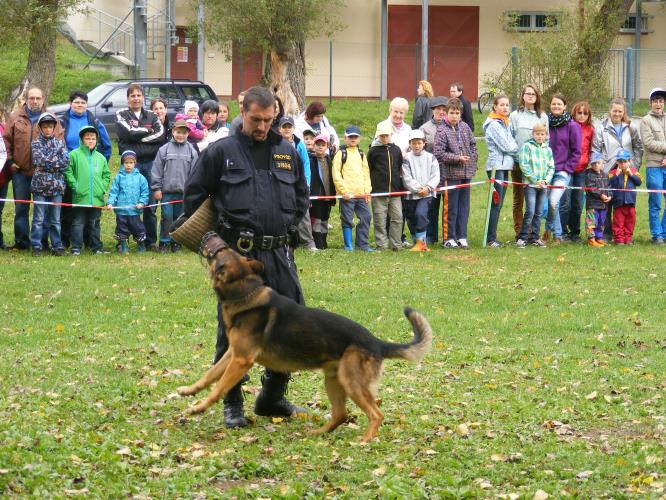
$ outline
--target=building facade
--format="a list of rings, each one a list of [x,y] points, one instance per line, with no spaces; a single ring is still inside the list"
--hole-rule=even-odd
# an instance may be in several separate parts
[[[536,31],[548,29],[548,21],[555,7],[570,8],[575,0],[548,2],[537,0],[437,0],[425,2],[418,0],[350,0],[341,14],[345,28],[331,39],[313,39],[306,44],[306,95],[313,96],[372,98],[401,96],[414,97],[417,81],[424,77],[432,83],[436,93],[446,95],[450,83],[457,80],[465,86],[465,94],[473,101],[483,90],[485,75],[502,71],[508,61],[508,55],[521,31]],[[229,62],[219,48],[202,43],[199,47],[188,35],[187,28],[196,21],[197,13],[189,0],[153,0],[145,6],[148,31],[148,54],[144,76],[156,78],[161,77],[203,79],[221,96],[231,96],[257,82],[261,74],[262,56],[256,54],[240,58],[236,53]],[[131,61],[133,52],[132,0],[117,1],[93,0],[87,12],[74,15],[67,21],[79,40],[92,40],[101,45],[110,35],[114,24],[120,27],[113,38],[115,52],[122,51]],[[663,62],[666,57],[666,3],[643,0],[637,97],[645,98],[653,86],[666,86]],[[620,50],[636,44],[635,14],[616,37],[615,47]],[[426,76],[421,42],[422,36],[423,3],[428,6],[428,39]],[[386,52],[382,51],[382,21],[386,17]],[[623,77],[614,76],[621,86]],[[507,22],[508,13],[512,20],[511,26]]]

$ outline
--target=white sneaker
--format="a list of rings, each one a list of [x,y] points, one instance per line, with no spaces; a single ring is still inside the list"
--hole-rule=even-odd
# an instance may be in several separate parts
[[[516,246],[519,248],[525,248],[527,243],[526,241],[522,239],[518,239],[516,242]]]
[[[454,249],[459,247],[458,243],[456,243],[456,241],[452,239],[448,240],[442,245],[446,248]]]
[[[469,245],[466,239],[462,238],[464,239],[459,239],[457,242],[458,246],[462,249],[469,249]]]

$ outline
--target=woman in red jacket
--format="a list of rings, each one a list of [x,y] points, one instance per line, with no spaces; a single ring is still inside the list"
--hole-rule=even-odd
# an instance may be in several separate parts
[[[571,177],[570,186],[575,187],[583,187],[585,183],[585,171],[589,163],[592,142],[594,134],[594,127],[592,123],[592,112],[588,102],[582,101],[575,104],[572,110],[572,118],[580,125],[582,134],[581,141],[581,154],[580,159]],[[581,218],[583,207],[583,190],[566,190],[560,202],[560,216],[563,233],[563,239],[576,243],[581,242]]]

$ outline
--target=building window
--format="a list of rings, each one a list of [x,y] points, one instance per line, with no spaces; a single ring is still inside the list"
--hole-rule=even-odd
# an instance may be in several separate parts
[[[507,31],[530,32],[535,31],[559,31],[561,14],[552,12],[536,12],[514,11],[508,11],[504,13],[504,29]]]
[[[636,33],[636,22],[637,18],[635,14],[629,15],[620,28],[620,33]],[[643,15],[641,18],[641,34],[648,34],[648,20],[649,16]]]

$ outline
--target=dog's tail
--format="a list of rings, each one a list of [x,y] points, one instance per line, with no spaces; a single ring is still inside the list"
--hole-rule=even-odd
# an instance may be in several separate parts
[[[385,358],[399,358],[414,362],[420,361],[429,350],[432,343],[432,330],[430,325],[426,318],[420,313],[408,307],[405,307],[404,314],[412,324],[414,335],[412,342],[408,344],[398,344],[388,343],[384,344],[382,355]]]

